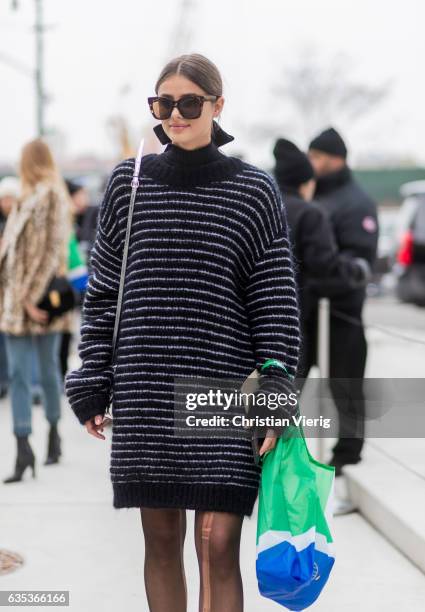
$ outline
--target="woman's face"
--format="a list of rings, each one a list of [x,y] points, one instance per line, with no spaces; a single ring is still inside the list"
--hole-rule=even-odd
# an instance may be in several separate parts
[[[181,116],[177,107],[174,107],[170,118],[161,122],[164,130],[174,144],[186,149],[193,149],[205,146],[211,141],[211,133],[212,121],[220,114],[224,104],[224,99],[221,95],[215,102],[211,101],[204,101],[201,116],[196,119],[186,119]],[[170,97],[176,101],[186,94],[209,95],[203,89],[182,75],[173,75],[162,82],[158,90],[158,96]]]
[[[81,214],[85,212],[89,205],[89,196],[87,190],[83,187],[79,188],[71,197],[72,202],[75,214]]]

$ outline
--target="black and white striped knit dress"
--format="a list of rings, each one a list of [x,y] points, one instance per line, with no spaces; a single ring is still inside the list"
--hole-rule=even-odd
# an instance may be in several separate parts
[[[91,261],[92,269],[84,303],[79,350],[82,365],[66,377],[66,394],[80,423],[106,410],[111,385],[114,393],[110,470],[114,507],[166,507],[225,511],[251,515],[258,491],[260,468],[255,464],[250,440],[239,435],[232,438],[177,438],[173,429],[173,377],[231,377],[242,379],[271,357],[282,361],[291,375],[295,375],[299,349],[299,311],[286,220],[279,189],[270,174],[237,158],[223,154],[212,141],[206,146],[190,151],[170,143],[163,153],[146,155],[142,161],[141,179],[136,199],[128,258],[115,377],[110,364],[111,344],[134,162],[134,158],[118,163],[111,175],[99,213],[99,224]],[[268,378],[273,385],[287,389],[288,381],[282,370],[270,368]]]

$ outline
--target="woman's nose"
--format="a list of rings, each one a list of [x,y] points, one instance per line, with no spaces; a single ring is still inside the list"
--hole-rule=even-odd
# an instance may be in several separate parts
[[[175,121],[178,121],[183,119],[179,111],[177,106],[175,106],[172,111],[171,115],[171,119]]]

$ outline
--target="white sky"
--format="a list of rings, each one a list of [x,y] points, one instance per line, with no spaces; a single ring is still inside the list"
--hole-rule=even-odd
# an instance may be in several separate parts
[[[343,51],[353,60],[356,79],[370,84],[392,79],[392,93],[383,105],[361,121],[337,125],[348,142],[354,163],[375,152],[381,155],[412,157],[420,163],[425,163],[425,80],[423,76],[425,5],[424,0],[194,0],[195,7],[191,17],[192,40],[184,52],[201,52],[218,64],[224,80],[226,102],[220,125],[235,136],[235,142],[225,147],[223,152],[242,151],[249,162],[261,164],[271,163],[272,140],[257,145],[245,137],[250,124],[265,121],[270,115],[269,91],[284,66],[289,66],[307,44],[321,50],[324,62]],[[53,98],[47,109],[47,124],[65,132],[67,153],[74,155],[93,153],[106,157],[114,154],[114,143],[106,128],[107,117],[117,113],[125,113],[137,137],[150,118],[145,97],[154,94],[154,83],[163,65],[170,57],[170,36],[180,2],[176,0],[44,0],[46,23],[51,26],[46,35],[46,88]],[[35,135],[34,89],[32,80],[0,62],[0,161],[15,161],[24,142]],[[34,62],[34,0],[19,0],[19,11],[11,11],[11,0],[0,0],[0,52],[28,65]],[[307,145],[307,138],[301,139],[299,130],[289,127],[285,134],[277,131],[276,136],[296,137],[300,146]],[[126,96],[120,95],[120,88],[131,81],[133,87]],[[280,118],[286,123],[285,101],[281,101]]]

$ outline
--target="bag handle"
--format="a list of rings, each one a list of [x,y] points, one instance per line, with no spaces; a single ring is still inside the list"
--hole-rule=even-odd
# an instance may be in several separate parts
[[[131,193],[125,240],[123,252],[123,258],[121,268],[119,289],[117,301],[117,305],[112,342],[112,350],[111,363],[115,368],[114,362],[121,315],[123,293],[126,269],[130,236],[133,214],[134,207],[137,190],[139,186],[139,177],[145,139],[142,139],[140,143],[138,152],[136,157],[133,175],[131,185],[132,189]]]

